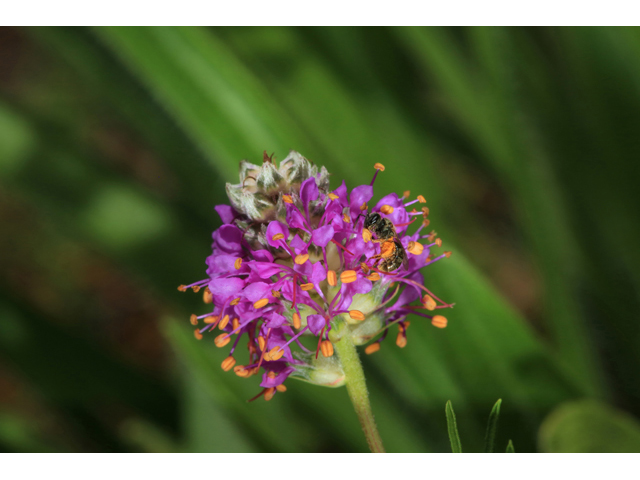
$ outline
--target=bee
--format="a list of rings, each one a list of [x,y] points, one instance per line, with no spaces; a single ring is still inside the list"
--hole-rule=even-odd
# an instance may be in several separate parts
[[[406,269],[408,264],[406,252],[402,244],[396,235],[396,231],[392,222],[388,219],[384,218],[378,213],[373,212],[366,215],[364,223],[364,228],[368,230],[378,238],[372,242],[381,243],[381,253],[372,258],[382,260],[379,269],[384,272],[391,272],[398,269],[402,265]]]

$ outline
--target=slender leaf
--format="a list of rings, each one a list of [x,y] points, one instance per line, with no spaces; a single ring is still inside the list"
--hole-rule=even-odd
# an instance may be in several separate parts
[[[448,433],[451,445],[452,453],[462,453],[461,441],[459,436],[455,413],[454,412],[451,401],[447,401],[445,409],[446,413],[448,429]]]
[[[494,405],[491,411],[487,427],[487,430],[485,438],[485,453],[493,453],[495,445],[495,439],[502,400],[503,399],[499,399]]]
[[[510,439],[506,448],[506,453],[515,453],[515,451],[513,443],[511,439]]]

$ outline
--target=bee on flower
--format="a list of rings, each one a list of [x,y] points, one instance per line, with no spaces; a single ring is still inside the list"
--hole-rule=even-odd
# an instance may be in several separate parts
[[[409,191],[401,196],[391,192],[370,208],[375,178],[385,167],[377,162],[372,182],[348,190],[344,180],[338,188],[330,191],[328,170],[316,166],[293,150],[279,165],[265,153],[262,167],[243,160],[240,165],[240,183],[226,187],[230,205],[215,206],[223,225],[213,232],[212,254],[207,258],[207,278],[178,290],[203,290],[204,301],[211,311],[191,317],[197,339],[211,338],[218,348],[229,348],[229,354],[222,363],[222,368],[241,377],[262,376],[260,395],[269,401],[276,393],[286,391],[285,381],[290,375],[324,386],[339,386],[345,383],[345,374],[339,356],[334,354],[334,345],[346,335],[356,345],[370,344],[364,349],[367,354],[377,352],[392,326],[397,325],[397,345],[402,348],[407,344],[408,315],[428,318],[438,328],[445,328],[448,320],[434,311],[453,306],[441,300],[423,285],[422,268],[449,256],[450,252],[435,255],[431,250],[443,244],[434,232],[422,232],[429,224],[427,208],[408,208],[426,202],[422,195],[411,201]],[[306,348],[300,340],[304,335],[318,338],[316,351]],[[242,365],[236,359],[239,346],[248,350]],[[417,220],[419,225],[411,235],[408,230]]]

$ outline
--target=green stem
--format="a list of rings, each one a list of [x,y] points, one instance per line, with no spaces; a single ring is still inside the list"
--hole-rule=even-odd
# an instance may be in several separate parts
[[[380,435],[377,429],[369,400],[368,391],[366,385],[364,373],[356,348],[348,334],[342,336],[334,345],[339,357],[344,371],[347,390],[361,424],[364,433],[370,449],[374,453],[385,453]]]

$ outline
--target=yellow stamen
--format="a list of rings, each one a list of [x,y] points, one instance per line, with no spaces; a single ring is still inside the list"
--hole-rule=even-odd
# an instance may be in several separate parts
[[[292,322],[293,320],[293,325],[295,329],[299,329],[301,326],[301,320],[299,315],[297,314],[299,313],[294,313],[293,315]]]
[[[327,273],[327,281],[330,286],[336,286],[337,284],[337,276],[335,271],[333,270],[329,270]]]
[[[439,238],[435,240],[436,247],[437,245],[438,247],[442,246],[442,242],[441,238]]]
[[[263,336],[259,336],[258,339],[258,343],[260,351],[264,351],[266,342],[264,337]]]
[[[368,243],[372,238],[372,234],[369,229],[364,228],[362,234],[363,239],[365,243]]]
[[[329,357],[333,356],[334,352],[334,349],[332,344],[330,340],[325,340],[321,342],[320,349],[324,357]]]
[[[411,241],[408,245],[407,251],[415,255],[419,255],[423,253],[424,247],[421,243]]]
[[[409,198],[410,196],[410,190],[406,190],[408,191],[404,191],[403,196],[403,198]]]
[[[370,270],[368,266],[363,262],[360,263],[361,268],[365,274],[368,274]]]
[[[282,393],[286,392],[287,388],[284,384],[280,384],[275,387],[277,391]]]
[[[271,379],[275,379],[277,375],[274,371],[270,371],[267,373],[267,377]]]
[[[197,328],[194,332],[194,335],[197,340],[201,340],[203,337],[203,336],[199,331]]]
[[[350,223],[351,221],[350,216],[345,213],[343,215],[343,221],[346,223]]]
[[[392,206],[388,205],[383,205],[380,210],[382,214],[389,214],[393,213],[394,209]]]
[[[432,254],[430,255],[426,258],[425,263],[428,263],[432,261],[433,260],[433,256]]]
[[[235,262],[234,261],[234,266],[236,270],[239,270],[241,268],[242,262],[242,258],[237,258]]]
[[[432,319],[431,324],[432,322],[432,325],[438,328],[445,328],[447,325],[447,319],[443,316],[439,315],[435,315]]]
[[[275,298],[279,298],[281,297],[281,293],[279,291],[273,290],[271,292],[274,297]]]
[[[204,323],[207,324],[215,323],[219,318],[219,316],[208,316],[204,318]]]
[[[269,401],[272,399],[276,392],[276,388],[272,387],[267,389],[266,390],[264,395],[265,401]]]
[[[380,275],[376,272],[371,273],[371,275],[365,277],[371,281],[376,281],[380,280]]]
[[[360,207],[360,210],[363,211],[368,209],[368,207],[365,201]]]
[[[376,342],[371,344],[365,348],[365,353],[368,355],[372,354],[380,350],[380,343],[378,342]]]
[[[328,195],[331,200],[335,200],[339,198],[339,196],[334,193],[329,193]]]
[[[361,311],[357,310],[350,310],[349,313],[350,317],[355,320],[362,321],[365,319],[365,316]]]
[[[269,300],[266,298],[262,298],[254,303],[253,305],[256,310],[265,306],[269,303]]]
[[[228,356],[221,364],[221,366],[224,371],[228,371],[232,369],[236,363],[236,359],[232,356]]]
[[[423,212],[423,216],[425,217],[428,216],[429,212],[429,208],[427,207],[422,207],[421,210]]]
[[[234,318],[232,322],[232,327],[234,331],[238,329],[240,325],[239,318]]]
[[[293,200],[291,196],[286,194],[282,196],[282,198],[285,203],[292,204],[293,202]]]
[[[219,327],[220,330],[223,330],[228,324],[230,319],[229,315],[225,315],[220,322],[218,327]]]
[[[309,259],[309,255],[307,254],[300,254],[302,255],[297,255],[294,260],[295,263],[299,265],[305,264],[304,263]]]
[[[384,165],[380,163],[375,163],[374,168],[374,169],[382,171],[386,170],[385,169]]]
[[[196,315],[194,314],[193,313],[190,317],[190,323],[195,326],[196,325],[198,324],[198,319]]]
[[[353,270],[347,270],[343,272],[342,272],[340,276],[341,281],[346,284],[351,283],[357,280],[357,273]]]
[[[430,224],[430,220],[425,218],[422,223],[424,223],[422,224],[426,227]]]
[[[265,360],[270,361],[274,361],[278,360],[283,356],[285,352],[284,351],[281,347],[278,346],[273,348],[268,352],[264,355]]]
[[[426,203],[426,202],[425,198],[421,195],[418,195],[417,198],[420,204],[421,203]]]
[[[399,332],[396,341],[396,343],[398,347],[403,348],[407,345],[407,339],[405,334],[401,332]]]
[[[437,305],[434,299],[429,295],[425,295],[422,299],[422,303],[425,307],[426,309],[431,311],[435,309]]]
[[[178,291],[185,292],[187,289],[188,288],[184,285],[179,285],[181,286],[177,287]]]
[[[447,259],[448,258],[451,256],[452,252],[450,251],[445,251],[443,252]]]
[[[226,334],[219,334],[214,340],[215,345],[218,347],[223,347],[229,343],[230,341],[230,337]]]
[[[203,293],[203,300],[205,304],[209,304],[212,303],[213,298],[211,292],[208,287],[206,287]]]
[[[245,378],[251,376],[251,369],[247,369],[243,366],[242,365],[238,365],[233,368],[235,374],[240,377]]]
[[[193,286],[192,289],[192,291],[196,293],[199,292],[199,291],[201,287],[199,286]]]
[[[280,233],[279,233],[272,236],[272,240],[275,241],[279,240],[284,239],[284,234]]]
[[[315,286],[311,283],[304,283],[306,284],[301,284],[300,287],[303,291],[309,291],[313,289],[314,287]]]

